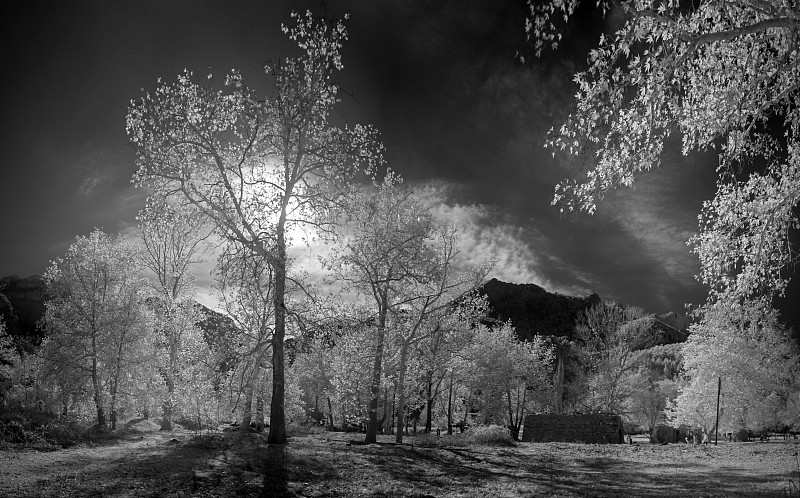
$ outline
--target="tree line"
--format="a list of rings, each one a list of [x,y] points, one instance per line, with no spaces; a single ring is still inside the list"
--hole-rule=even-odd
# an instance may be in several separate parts
[[[12,374],[41,390],[35,399],[60,400],[62,409],[91,406],[99,426],[115,425],[121,410],[148,410],[159,405],[164,429],[188,410],[205,418],[238,409],[247,424],[255,400],[257,421],[269,420],[269,442],[286,443],[286,420],[326,419],[330,425],[363,425],[368,443],[391,425],[400,441],[408,418],[445,409],[448,428],[470,418],[519,428],[524,409],[648,414],[651,427],[663,412],[673,421],[711,430],[709,401],[714,377],[727,379],[722,418],[729,424],[792,423],[797,404],[797,348],[771,305],[784,292],[796,254],[788,237],[797,227],[796,95],[797,42],[793,7],[710,1],[689,10],[675,3],[601,2],[603,10],[620,9],[624,26],[589,54],[588,69],[577,74],[577,108],[550,137],[547,145],[590,160],[585,180],[560,183],[553,201],[566,211],[594,211],[602,196],[616,186],[632,186],[635,176],[658,165],[668,136],[680,133],[685,152],[716,146],[721,151],[717,197],[704,205],[699,234],[690,241],[701,260],[701,279],[709,288],[709,300],[695,311],[690,339],[681,349],[643,349],[637,343],[653,318],[638,310],[602,301],[579,317],[573,343],[543,338],[521,343],[508,323],[490,330],[479,323],[486,306],[474,292],[492,268],[491,262],[469,266],[459,254],[459,228],[449,220],[436,219],[385,164],[378,130],[366,125],[337,125],[332,118],[339,97],[335,74],[342,69],[341,48],[348,34],[342,21],[316,20],[310,13],[293,15],[294,25],[282,28],[302,55],[266,65],[273,93],[258,96],[234,70],[220,84],[187,71],[131,102],[125,124],[138,159],[134,183],[151,193],[140,216],[141,243],[136,246],[98,231],[76,239],[65,256],[54,261],[45,276],[50,296],[45,319],[48,338],[40,353],[15,362]],[[199,329],[190,270],[205,241],[214,241],[218,258],[214,273],[219,301],[235,324],[235,333],[215,335]],[[559,39],[557,18],[569,19],[578,4],[574,1],[532,4],[528,27],[537,51]],[[315,239],[331,247],[321,263],[329,277],[320,287],[290,255],[293,246]],[[777,117],[783,120],[782,132],[775,133]]]

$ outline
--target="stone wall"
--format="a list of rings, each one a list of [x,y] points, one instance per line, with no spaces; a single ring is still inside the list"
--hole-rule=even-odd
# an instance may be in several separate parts
[[[620,417],[613,415],[588,414],[584,415],[529,415],[525,418],[522,442],[568,442],[591,443],[623,443],[623,424]]]

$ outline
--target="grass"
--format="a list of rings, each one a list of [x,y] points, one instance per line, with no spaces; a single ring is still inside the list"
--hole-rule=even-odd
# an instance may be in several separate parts
[[[112,446],[97,448],[83,447],[45,453],[0,451],[0,495],[39,496],[91,496],[101,492],[105,496],[242,496],[418,498],[427,497],[636,496],[796,496],[800,473],[796,455],[798,447],[793,440],[758,443],[722,443],[718,446],[668,445],[593,445],[562,443],[510,443],[501,438],[491,444],[477,444],[462,435],[451,437],[420,436],[406,438],[407,443],[396,445],[393,436],[378,436],[378,444],[364,445],[360,434],[314,431],[294,432],[287,445],[267,446],[265,435],[235,431],[193,438],[190,432],[168,433],[156,431],[137,438],[120,439]]]
[[[435,447],[400,446],[386,443],[367,446],[351,446],[337,434],[322,438],[308,436],[293,438],[288,448],[288,484],[284,494],[288,496],[469,496],[492,497],[542,496],[783,496],[790,488],[790,481],[798,479],[798,472],[790,467],[789,455],[796,451],[794,444],[764,443],[746,443],[714,446],[662,445],[592,445],[561,443],[449,447],[445,442]]]

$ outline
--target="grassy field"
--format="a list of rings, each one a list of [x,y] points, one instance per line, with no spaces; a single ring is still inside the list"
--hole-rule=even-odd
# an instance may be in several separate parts
[[[653,496],[800,496],[797,485],[800,481],[796,441],[760,443],[721,443],[717,446],[653,445],[642,442],[632,445],[591,445],[560,443],[466,446],[458,440],[407,437],[407,444],[395,445],[391,436],[380,436],[378,445],[358,444],[363,435],[324,432],[292,436],[287,446],[269,448],[260,434],[221,433],[197,437],[187,432],[130,432],[107,442],[48,452],[12,449],[0,452],[0,496],[171,496],[410,497]]]

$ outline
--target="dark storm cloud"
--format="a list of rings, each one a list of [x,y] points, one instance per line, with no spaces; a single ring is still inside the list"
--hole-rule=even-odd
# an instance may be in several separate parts
[[[561,51],[523,65],[514,54],[529,52],[524,30],[525,1],[327,1],[327,14],[333,19],[350,11],[350,38],[343,50],[342,105],[335,117],[339,122],[375,124],[382,132],[390,166],[425,194],[437,211],[454,217],[465,225],[465,252],[480,258],[493,253],[499,260],[496,277],[519,282],[530,281],[559,292],[578,294],[594,292],[655,311],[679,310],[684,302],[702,297],[691,278],[697,259],[689,254],[683,240],[696,228],[696,213],[703,195],[691,166],[676,156],[664,162],[684,165],[677,175],[671,170],[639,183],[636,190],[616,193],[600,205],[599,214],[563,219],[550,203],[555,183],[572,172],[561,167],[542,146],[547,130],[567,116],[575,89],[570,77],[585,61],[585,51],[608,22],[584,14],[569,26]],[[219,77],[232,68],[240,69],[249,83],[261,93],[269,90],[262,63],[298,52],[279,30],[292,9],[320,11],[319,1],[222,2],[174,1],[18,3],[5,11],[2,37],[6,49],[1,142],[5,153],[0,190],[3,243],[0,258],[0,275],[41,273],[49,260],[63,253],[76,234],[85,234],[96,226],[130,235],[145,195],[128,184],[135,167],[124,129],[124,117],[129,100],[154,87],[159,76],[170,82],[184,67],[203,75],[210,71]],[[199,282],[208,286],[208,261]],[[687,181],[694,192],[680,190]]]

